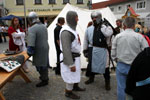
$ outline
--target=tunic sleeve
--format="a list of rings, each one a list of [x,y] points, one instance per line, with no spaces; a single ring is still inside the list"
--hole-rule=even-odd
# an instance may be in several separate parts
[[[105,37],[110,37],[113,33],[113,31],[111,27],[110,26],[102,25],[102,26],[101,30]]]
[[[8,34],[10,37],[12,33],[16,31],[11,27],[10,26],[8,30]]]
[[[83,50],[87,50],[88,48],[88,34],[87,36],[88,32],[87,34],[88,30],[87,29],[84,37]]]
[[[60,36],[62,45],[62,51],[64,59],[63,60],[64,64],[69,65],[67,66],[71,67],[75,64],[74,63],[71,50],[71,45],[73,38],[76,38],[72,36],[75,36],[71,33],[67,31],[63,31],[61,34],[61,38]]]
[[[13,38],[20,38],[18,37],[22,38],[20,37],[25,37],[25,33],[23,32],[18,32],[20,33],[13,32],[15,33],[12,33]]]
[[[28,46],[30,46],[35,47],[36,39],[36,34],[35,30],[31,29],[29,29],[27,38]]]
[[[117,52],[116,54],[117,48],[117,36],[116,36],[113,41],[112,43],[111,56],[113,60],[117,60],[116,55],[117,57]]]
[[[149,47],[148,43],[144,37],[142,36],[140,36],[141,49],[143,50],[147,47]]]

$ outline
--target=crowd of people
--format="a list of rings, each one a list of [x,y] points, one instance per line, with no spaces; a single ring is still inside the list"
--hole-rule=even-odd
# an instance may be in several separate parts
[[[0,43],[5,42],[7,42],[6,36],[8,35],[8,25],[6,25],[0,24]],[[2,40],[2,38],[3,38],[3,39]]]
[[[136,20],[132,17],[128,17],[123,20],[118,19],[116,22],[117,27],[115,28],[112,27],[109,22],[103,21],[101,12],[93,11],[91,14],[91,20],[87,26],[85,33],[83,45],[83,52],[81,49],[81,43],[79,35],[76,29],[77,24],[79,19],[77,12],[73,11],[68,11],[65,18],[59,16],[54,33],[54,41],[56,49],[57,57],[57,65],[55,69],[55,74],[59,76],[60,74],[66,85],[65,90],[65,96],[69,98],[76,99],[80,99],[80,96],[76,95],[73,91],[86,91],[86,89],[78,86],[81,80],[81,66],[80,57],[82,51],[84,56],[88,59],[88,63],[86,73],[87,79],[84,84],[88,85],[93,83],[96,75],[103,74],[105,81],[105,89],[110,92],[111,88],[110,63],[116,62],[117,64],[116,68],[117,90],[117,100],[146,100],[150,97],[148,93],[150,92],[150,73],[149,69],[150,53],[150,33],[147,28],[142,28],[141,24],[136,24]],[[24,32],[19,23],[18,18],[14,17],[12,20],[11,25],[8,29],[9,43],[9,50],[18,51],[27,51],[28,55],[33,57],[33,63],[40,75],[39,78],[41,81],[35,87],[40,87],[48,85],[49,77],[48,78],[49,57],[48,59],[49,52],[48,37],[48,33],[46,25],[42,24],[39,19],[38,15],[34,12],[30,12],[28,18],[29,23],[30,27],[29,26],[28,32]],[[29,72],[28,67],[28,62],[26,62],[23,67],[25,72]],[[2,33],[2,28],[0,26],[0,33]],[[24,40],[27,33],[27,41]],[[5,37],[3,41],[6,41]]]

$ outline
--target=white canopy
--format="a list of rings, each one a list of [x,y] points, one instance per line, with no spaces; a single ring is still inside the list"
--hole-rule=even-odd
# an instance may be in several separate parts
[[[56,67],[56,63],[57,59],[55,46],[54,41],[54,30],[56,26],[57,20],[60,17],[64,17],[64,18],[66,17],[66,13],[69,11],[76,11],[78,15],[78,19],[79,19],[77,27],[77,32],[79,33],[81,41],[81,45],[83,48],[83,43],[85,31],[87,27],[87,25],[91,20],[91,12],[96,10],[90,10],[89,10],[76,7],[69,4],[66,4],[66,5],[63,9],[51,24],[48,28],[48,40],[50,48],[49,53],[50,66],[55,67]],[[115,22],[116,20],[116,19],[114,15],[111,11],[110,8],[106,7],[108,8],[98,9],[97,10],[98,12],[99,10],[102,14],[103,18],[106,18],[115,28],[116,26]],[[82,53],[81,55],[81,66],[82,68],[86,68],[87,66],[87,62],[85,58],[85,56],[84,58]]]

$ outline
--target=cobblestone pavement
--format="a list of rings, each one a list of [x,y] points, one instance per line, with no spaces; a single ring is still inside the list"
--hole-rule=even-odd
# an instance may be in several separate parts
[[[56,76],[53,70],[51,69],[49,69],[49,85],[45,86],[46,87],[36,88],[35,86],[39,81],[39,75],[36,70],[34,66],[32,66],[31,62],[29,62],[29,66],[30,72],[26,75],[33,81],[30,83],[25,83],[23,79],[19,76],[16,76],[13,80],[12,82],[6,84],[2,89],[2,91],[6,99],[7,100],[72,100],[65,97],[64,94],[65,84],[60,76]],[[106,91],[104,87],[104,80],[103,75],[97,75],[95,78],[95,82],[89,85],[85,85],[84,83],[87,79],[85,76],[85,72],[82,72],[82,76],[80,86],[86,88],[86,91],[84,92],[74,92],[82,97],[81,98],[80,100],[116,100],[116,77],[114,73],[111,73],[111,89],[110,91]],[[8,48],[8,42],[4,43],[0,43],[0,53]]]

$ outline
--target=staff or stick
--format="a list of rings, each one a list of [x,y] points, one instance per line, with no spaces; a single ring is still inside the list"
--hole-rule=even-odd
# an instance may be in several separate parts
[[[26,12],[26,5],[25,0],[23,0],[24,2],[24,13],[25,25],[25,30],[27,34],[27,25]]]
[[[109,47],[108,46],[107,44],[108,55],[109,53],[109,58],[111,62],[113,67],[112,68],[115,72],[115,66],[111,56],[111,51]]]

